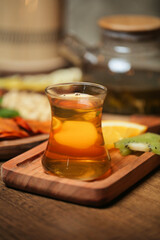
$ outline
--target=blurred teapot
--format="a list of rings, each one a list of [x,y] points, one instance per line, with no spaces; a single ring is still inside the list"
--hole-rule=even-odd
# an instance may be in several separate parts
[[[84,81],[95,82],[104,85],[108,88],[108,95],[104,105],[104,111],[112,113],[129,114],[135,113],[148,114],[160,114],[160,40],[160,19],[155,17],[135,15],[119,15],[115,16],[104,17],[98,21],[101,32],[101,41],[97,46],[93,47],[88,46],[74,36],[66,36],[60,49],[61,55],[74,64],[82,68],[84,75]]]

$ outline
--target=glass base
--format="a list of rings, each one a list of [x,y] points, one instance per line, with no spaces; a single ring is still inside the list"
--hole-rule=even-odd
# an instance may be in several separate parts
[[[107,176],[110,172],[110,162],[107,158],[107,160],[85,160],[78,160],[80,159],[72,160],[56,160],[50,159],[44,156],[42,160],[42,164],[44,168],[46,173],[52,174],[61,177],[86,181],[90,181],[93,180]]]

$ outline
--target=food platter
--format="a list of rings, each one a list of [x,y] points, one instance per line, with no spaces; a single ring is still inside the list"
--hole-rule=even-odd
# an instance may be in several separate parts
[[[47,134],[37,134],[39,135],[24,138],[13,140],[8,140],[0,141],[0,161],[8,160],[30,149],[48,139],[49,135]],[[148,131],[154,132],[156,133],[160,133],[160,117],[150,116],[143,116],[138,115],[126,116],[115,115],[109,114],[103,114],[103,120],[108,119],[114,119],[114,120],[118,119],[135,122],[143,124],[146,124],[148,127]]]
[[[0,159],[1,161],[10,159],[11,158],[25,151],[26,151],[47,139],[50,129],[50,121],[44,122],[42,122],[34,120],[26,120],[20,117],[17,117],[13,118],[0,118]]]
[[[1,141],[0,144],[0,161],[4,161],[14,157],[30,149],[48,139],[49,134],[40,134],[38,135],[21,139],[9,140]]]

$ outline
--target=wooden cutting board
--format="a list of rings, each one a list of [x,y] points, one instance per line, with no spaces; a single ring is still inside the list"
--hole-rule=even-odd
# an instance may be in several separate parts
[[[90,182],[61,178],[44,173],[41,163],[41,158],[46,147],[47,142],[44,142],[36,147],[10,160],[2,165],[2,177],[4,182],[7,186],[42,195],[66,201],[85,205],[96,206],[102,206],[115,198],[145,176],[155,168],[160,165],[160,156],[154,154],[149,152],[138,155],[135,154],[123,157],[116,148],[110,151],[111,159],[111,172],[109,176],[104,179]],[[160,118],[151,117],[145,117],[133,116],[129,119],[134,122],[146,123],[149,127],[149,131],[159,132]]]

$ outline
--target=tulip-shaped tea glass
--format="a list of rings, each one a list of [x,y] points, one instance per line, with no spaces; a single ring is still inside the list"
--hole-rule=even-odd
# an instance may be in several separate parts
[[[84,180],[94,180],[106,174],[110,168],[110,161],[104,145],[104,141],[101,126],[102,108],[104,100],[106,96],[106,87],[96,84],[82,82],[80,83],[71,83],[57,84],[47,87],[46,92],[51,106],[52,116],[50,135],[47,147],[42,160],[43,166],[46,172],[62,177]]]

